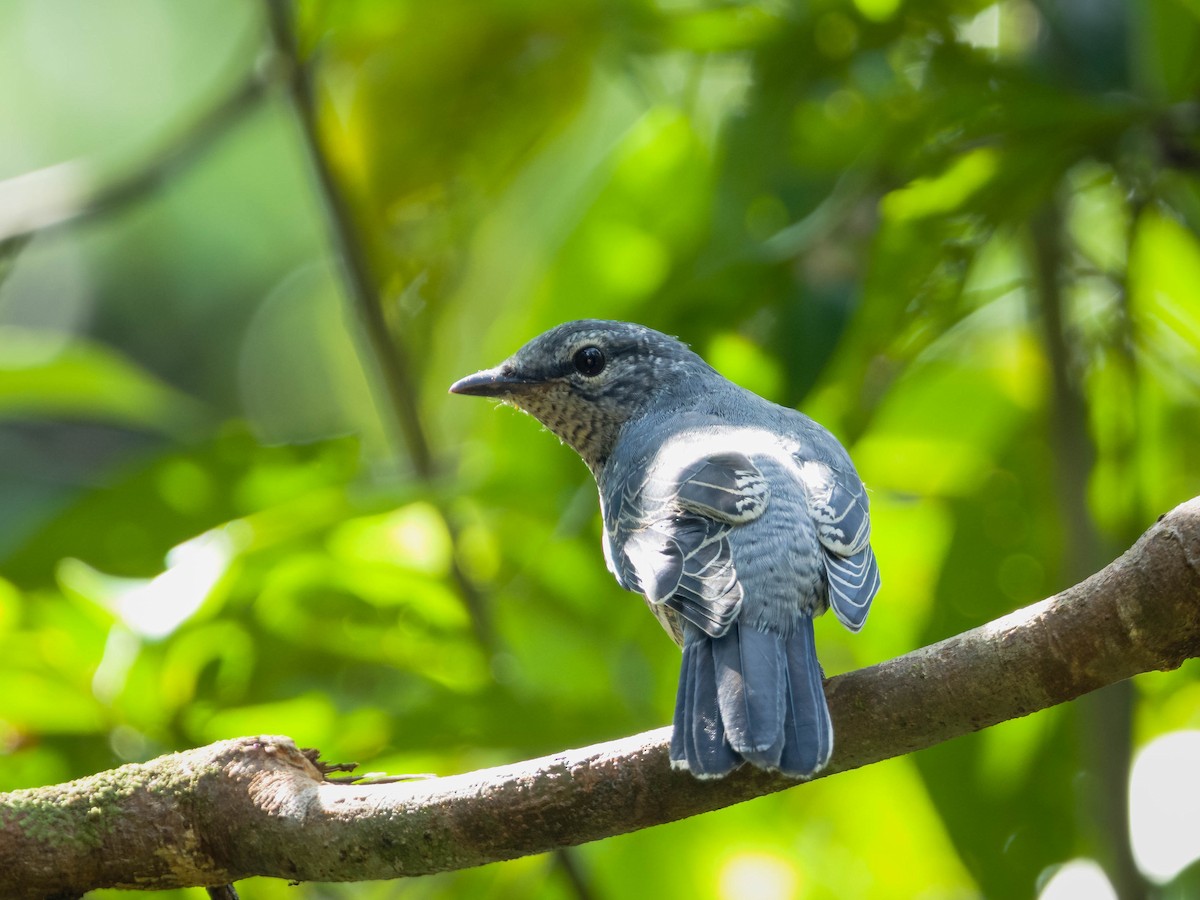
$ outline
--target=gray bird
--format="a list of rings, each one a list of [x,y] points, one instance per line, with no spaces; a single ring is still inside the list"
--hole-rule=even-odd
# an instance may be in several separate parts
[[[672,765],[702,778],[721,777],[746,762],[796,778],[809,778],[827,764],[833,748],[833,732],[814,644],[813,619],[831,606],[845,627],[859,631],[881,582],[871,544],[867,494],[846,451],[826,429],[798,411],[773,404],[728,381],[680,341],[637,324],[584,319],[564,324],[536,337],[501,364],[457,381],[450,392],[495,398],[532,414],[583,458],[597,481],[605,530],[603,555],[621,587],[641,594],[683,652],[670,752]]]

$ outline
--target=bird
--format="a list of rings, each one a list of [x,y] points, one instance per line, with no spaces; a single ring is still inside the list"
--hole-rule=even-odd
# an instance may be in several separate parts
[[[680,340],[636,323],[587,319],[564,323],[532,339],[502,363],[455,381],[449,392],[495,399],[532,415],[583,459],[597,482],[603,526],[603,553],[608,568],[622,588],[640,594],[683,653],[669,751],[671,766],[704,780],[723,777],[746,763],[795,779],[810,779],[829,763],[835,740],[815,644],[813,620],[830,608],[851,632],[861,629],[881,581],[872,547],[868,495],[846,450],[827,429],[797,410],[777,405],[725,378]]]

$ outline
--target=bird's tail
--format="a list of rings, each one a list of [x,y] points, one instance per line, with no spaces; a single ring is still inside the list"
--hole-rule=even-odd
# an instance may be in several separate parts
[[[798,778],[809,778],[826,765],[832,752],[833,733],[816,654],[811,618],[804,617],[793,634],[787,637],[736,622],[720,637],[712,638],[690,624],[685,626],[683,659],[675,712],[671,751],[672,764],[702,778],[723,776],[745,761]]]

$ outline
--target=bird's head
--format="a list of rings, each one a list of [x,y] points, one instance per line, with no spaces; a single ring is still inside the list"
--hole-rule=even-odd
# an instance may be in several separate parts
[[[641,416],[666,398],[678,403],[689,396],[713,370],[680,341],[638,324],[597,320],[581,320],[563,324],[531,340],[503,363],[457,381],[450,389],[451,393],[490,397],[515,406],[534,416],[579,454],[595,474],[602,470],[625,423]]]

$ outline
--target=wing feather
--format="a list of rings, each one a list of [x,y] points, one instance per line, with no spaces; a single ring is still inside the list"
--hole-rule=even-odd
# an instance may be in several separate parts
[[[841,471],[823,463],[811,460],[800,463],[801,479],[806,487],[809,511],[816,525],[818,540],[822,548],[829,589],[830,605],[840,621],[853,632],[861,629],[881,582],[877,563],[869,542],[870,536],[869,502],[865,488],[855,473]]]
[[[618,510],[606,517],[612,567],[623,587],[642,592],[653,606],[664,606],[712,636],[724,635],[740,610],[743,598],[728,539],[729,530],[761,515],[769,499],[768,485],[761,472],[746,455],[732,452],[706,456],[689,463],[673,475],[648,478],[635,496],[622,495]]]

